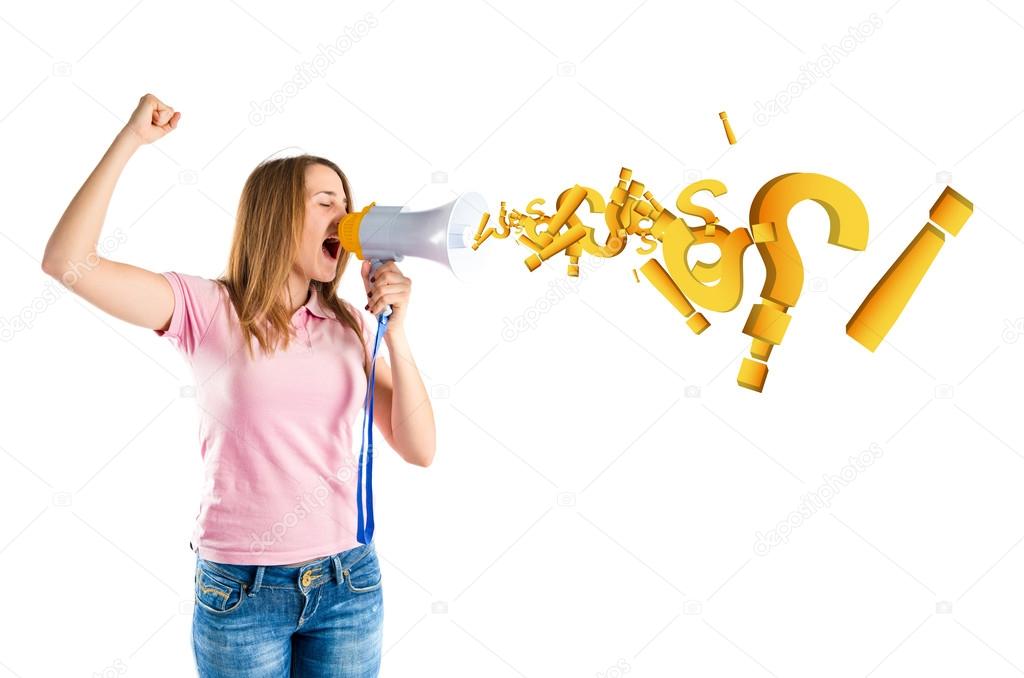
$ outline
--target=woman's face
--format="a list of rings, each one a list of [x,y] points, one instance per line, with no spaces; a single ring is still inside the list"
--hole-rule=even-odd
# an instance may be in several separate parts
[[[325,164],[311,164],[305,170],[305,212],[302,238],[295,268],[303,277],[323,282],[331,282],[335,277],[339,261],[340,245],[337,228],[340,220],[348,212],[348,204],[341,179],[337,173]]]

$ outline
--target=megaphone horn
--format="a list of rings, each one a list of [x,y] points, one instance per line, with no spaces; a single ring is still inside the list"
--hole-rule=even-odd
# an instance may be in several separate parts
[[[386,261],[402,261],[406,255],[434,261],[446,267],[459,279],[465,280],[471,272],[479,269],[481,258],[473,255],[471,247],[476,231],[486,209],[486,200],[478,193],[463,193],[447,204],[427,210],[408,210],[403,206],[382,206],[372,202],[362,210],[347,215],[340,220],[338,228],[341,246],[363,260],[371,260],[371,275]],[[390,316],[391,308],[389,304],[381,315]]]

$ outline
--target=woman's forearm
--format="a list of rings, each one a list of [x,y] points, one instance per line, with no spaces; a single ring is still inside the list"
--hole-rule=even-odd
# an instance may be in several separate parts
[[[436,445],[435,423],[431,403],[414,360],[404,332],[393,333],[389,330],[385,335],[389,353],[393,387],[391,414],[392,432],[395,448],[406,461],[423,466],[429,465],[434,457]]]
[[[116,184],[126,164],[140,145],[138,138],[129,130],[125,129],[119,133],[96,167],[67,207],[47,243],[43,259],[43,269],[52,274],[59,274],[63,268],[85,259],[94,252],[101,233],[107,210]]]

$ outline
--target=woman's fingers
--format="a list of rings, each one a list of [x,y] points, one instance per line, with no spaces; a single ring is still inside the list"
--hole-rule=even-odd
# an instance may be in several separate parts
[[[393,285],[388,285],[382,293],[372,295],[368,300],[369,310],[376,312],[383,309],[387,304],[400,304],[408,299],[411,286],[407,284],[395,284]]]
[[[383,300],[379,302],[370,303],[368,311],[373,315],[375,315],[386,309],[389,304],[395,307],[401,308],[401,300]]]
[[[380,268],[373,276],[374,284],[385,282],[386,283],[399,282],[409,280],[403,275],[396,271],[385,271],[382,273]]]
[[[399,293],[411,289],[411,283],[390,283],[381,287],[375,287],[368,292],[368,297],[376,299],[388,295],[386,294]]]
[[[150,93],[148,93],[140,98],[138,106],[132,115],[127,126],[143,143],[150,143],[160,138],[170,131],[175,129],[180,119],[180,112],[175,111],[173,107],[169,106]]]
[[[158,99],[154,98],[153,119],[153,124],[160,127],[163,127],[167,125],[175,114],[173,107],[167,105]]]
[[[176,128],[178,120],[180,117],[180,112],[174,112],[167,120],[166,122],[158,125],[165,133],[170,131]]]
[[[373,277],[376,278],[381,275],[390,271],[401,273],[397,267],[396,262],[392,261],[387,261],[377,268],[375,272],[373,273]]]
[[[374,314],[380,313],[388,304],[401,304],[407,302],[411,291],[411,280],[402,274],[394,261],[387,261],[380,266],[371,274],[369,261],[364,261],[362,271],[368,298],[366,308]]]

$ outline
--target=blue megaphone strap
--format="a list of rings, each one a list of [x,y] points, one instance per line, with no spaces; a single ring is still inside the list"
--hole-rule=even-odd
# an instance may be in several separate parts
[[[371,360],[371,367],[366,396],[364,400],[364,412],[359,461],[357,492],[357,541],[362,544],[368,544],[372,539],[374,528],[372,484],[373,446],[373,409],[376,359],[381,339],[387,329],[388,317],[382,313],[377,316],[378,324]],[[366,457],[365,468],[366,499],[365,524],[363,503],[364,491],[364,448]]]

